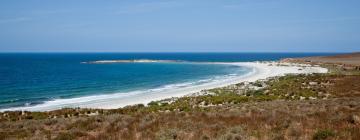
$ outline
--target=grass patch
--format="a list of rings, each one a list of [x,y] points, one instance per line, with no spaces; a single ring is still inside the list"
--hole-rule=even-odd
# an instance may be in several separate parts
[[[314,134],[313,139],[314,140],[324,140],[328,138],[333,137],[335,136],[335,132],[333,132],[333,131],[329,129],[324,129],[326,130],[319,130]]]

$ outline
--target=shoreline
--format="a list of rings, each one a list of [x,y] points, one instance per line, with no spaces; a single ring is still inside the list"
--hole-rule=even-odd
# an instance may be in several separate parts
[[[80,97],[76,98],[64,99],[59,99],[45,102],[45,103],[33,106],[25,107],[18,107],[3,109],[0,110],[0,112],[9,111],[17,111],[21,110],[28,111],[49,111],[56,110],[64,108],[75,108],[79,107],[82,108],[105,109],[114,109],[124,107],[129,105],[142,104],[146,104],[152,101],[167,99],[175,97],[181,97],[191,95],[200,91],[205,90],[227,86],[243,82],[253,82],[257,80],[269,78],[269,77],[282,76],[288,74],[300,74],[321,73],[325,73],[329,71],[325,68],[301,64],[290,63],[270,62],[231,62],[227,63],[217,62],[210,62],[213,64],[220,64],[233,65],[247,67],[252,69],[252,71],[244,75],[228,78],[224,80],[216,81],[203,84],[186,87],[179,88],[175,89],[170,89],[162,91],[152,91],[144,93],[142,92],[134,92],[127,94],[116,94],[100,95]]]

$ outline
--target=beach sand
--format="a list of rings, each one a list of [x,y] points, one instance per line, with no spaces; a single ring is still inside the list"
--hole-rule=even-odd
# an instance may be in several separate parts
[[[128,105],[141,104],[146,104],[152,101],[160,100],[175,97],[180,97],[199,92],[202,90],[215,88],[222,87],[242,82],[253,82],[260,79],[265,79],[269,77],[280,76],[287,74],[298,74],[321,73],[325,73],[328,71],[326,68],[316,67],[305,65],[289,63],[267,62],[236,62],[232,63],[213,63],[216,64],[221,64],[242,66],[252,68],[252,72],[242,76],[226,78],[225,79],[208,83],[186,87],[173,89],[169,89],[160,91],[136,92],[132,92],[127,94],[122,93],[120,94],[112,94],[91,96],[68,99],[59,99],[45,102],[45,103],[33,106],[4,109],[0,111],[15,110],[38,111],[47,111],[59,109],[66,107],[71,108],[79,107],[86,108],[113,109],[123,107]]]

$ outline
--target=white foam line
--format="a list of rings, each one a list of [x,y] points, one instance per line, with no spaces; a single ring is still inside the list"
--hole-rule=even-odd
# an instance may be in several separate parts
[[[89,96],[76,98],[66,99],[59,99],[45,102],[45,103],[33,106],[23,107],[19,107],[4,109],[0,110],[1,112],[6,111],[22,110],[31,111],[47,111],[59,109],[66,107],[75,108],[73,107],[90,108],[113,109],[123,107],[128,105],[141,104],[146,104],[152,101],[164,99],[174,97],[181,97],[189,94],[198,92],[205,89],[209,89],[216,88],[247,81],[248,82],[253,82],[260,79],[265,79],[269,77],[280,76],[287,74],[314,73],[325,73],[328,71],[326,68],[316,67],[303,67],[295,65],[287,64],[291,66],[277,66],[275,61],[270,63],[250,62],[235,62],[233,63],[211,63],[214,64],[220,64],[233,65],[247,67],[252,68],[252,71],[244,75],[238,76],[231,76],[221,80],[214,80],[211,82],[198,85],[188,86],[182,87],[180,84],[179,88],[173,88],[169,85],[163,89],[130,92],[124,93],[101,95]]]

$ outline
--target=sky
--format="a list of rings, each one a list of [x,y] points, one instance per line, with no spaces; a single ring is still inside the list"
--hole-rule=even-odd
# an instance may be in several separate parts
[[[16,0],[1,0],[0,5],[0,52],[349,52],[360,51],[360,0],[354,0],[155,0]]]

